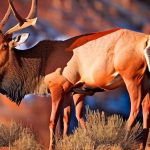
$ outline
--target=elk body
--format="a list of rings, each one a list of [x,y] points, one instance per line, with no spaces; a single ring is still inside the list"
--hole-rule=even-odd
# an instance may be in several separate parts
[[[66,96],[71,88],[83,82],[85,86],[90,87],[94,89],[99,88],[105,90],[111,90],[121,86],[125,84],[129,94],[131,103],[131,108],[130,115],[128,119],[127,128],[129,132],[140,109],[141,103],[143,110],[143,129],[146,131],[148,128],[148,120],[150,108],[150,101],[149,97],[150,83],[149,77],[150,63],[150,35],[140,33],[125,29],[117,29],[107,33],[105,35],[95,39],[94,38],[79,47],[73,49],[73,55],[64,68],[59,68],[54,72],[46,76],[45,79],[51,92],[52,102],[52,111],[50,119],[50,130],[51,140],[52,141],[55,128],[59,113],[61,103],[63,100],[65,101]],[[145,148],[146,140],[145,138],[143,141],[143,148]],[[50,143],[50,148],[52,148],[53,142]],[[83,107],[79,105],[79,111]],[[82,38],[87,39],[86,36]],[[83,100],[84,95],[81,99]]]

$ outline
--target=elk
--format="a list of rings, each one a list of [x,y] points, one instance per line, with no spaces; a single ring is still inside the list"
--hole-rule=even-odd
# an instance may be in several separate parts
[[[40,42],[33,47],[25,51],[20,51],[14,47],[25,42],[29,35],[29,33],[22,34],[13,39],[12,38],[12,34],[30,26],[35,25],[36,21],[35,17],[37,4],[37,0],[32,0],[32,6],[29,15],[25,19],[20,16],[16,10],[11,0],[9,0],[9,7],[5,15],[0,24],[0,78],[0,92],[8,96],[13,101],[19,104],[25,95],[31,93],[43,93],[47,92],[47,87],[50,90],[52,99],[52,111],[50,119],[50,149],[52,148],[53,142],[53,136],[61,104],[64,98],[67,97],[65,101],[64,116],[64,133],[66,135],[69,121],[70,105],[69,107],[70,100],[67,95],[80,83],[83,83],[87,87],[91,87],[91,89],[108,90],[114,89],[122,84],[126,84],[131,100],[131,111],[128,123],[128,129],[130,129],[137,114],[143,98],[145,97],[143,104],[143,128],[147,130],[147,123],[149,111],[149,82],[146,81],[149,79],[147,68],[149,69],[149,36],[141,33],[137,33],[129,30],[118,28],[103,32],[93,33],[82,35],[63,41],[57,41],[45,40]],[[84,94],[77,93],[73,97],[76,104],[76,115],[79,122],[84,126],[84,122],[81,113],[84,98],[86,95],[86,89]],[[5,33],[1,32],[8,19],[12,11],[19,23],[10,29]],[[92,57],[89,47],[92,49],[92,54],[97,54]],[[124,45],[124,43],[127,43],[129,38],[131,43]],[[81,59],[80,64],[75,58]],[[83,53],[85,49],[87,53]],[[69,62],[67,66],[65,65]],[[96,66],[100,65],[100,67]],[[61,68],[63,69],[56,69]]]
[[[143,116],[143,130],[146,136],[148,127],[148,123],[150,107],[150,97],[149,93],[150,87],[149,73],[150,69],[150,35],[133,31],[126,29],[115,29],[111,32],[100,33],[104,35],[97,38],[92,38],[78,47],[69,50],[73,51],[73,55],[64,68],[59,67],[53,73],[49,74],[45,77],[45,82],[46,82],[51,93],[52,103],[52,110],[50,118],[50,149],[52,149],[54,145],[54,136],[56,124],[60,111],[61,102],[65,101],[69,91],[73,88],[76,89],[76,86],[82,87],[83,84],[85,88],[82,89],[86,91],[86,87],[90,87],[92,89],[112,90],[123,85],[125,85],[129,94],[131,103],[131,108],[130,115],[127,122],[127,129],[129,132],[136,118],[142,104]],[[142,148],[145,148],[147,137],[143,140]],[[80,103],[78,107],[78,113],[82,109],[82,105]],[[89,37],[81,37],[86,41]],[[83,101],[84,96],[80,96],[79,95]],[[95,37],[99,34],[95,33]]]
[[[38,94],[42,94],[47,93],[48,86],[46,81],[47,79],[47,75],[51,74],[55,70],[60,67],[60,68],[64,68],[73,55],[73,51],[72,50],[94,39],[98,39],[100,37],[115,31],[119,29],[115,29],[103,32],[93,33],[78,36],[62,41],[43,40],[33,47],[24,51],[21,51],[15,47],[25,42],[29,38],[29,33],[25,33],[21,34],[14,38],[12,38],[12,34],[25,28],[35,25],[37,20],[36,16],[37,8],[37,0],[32,0],[31,10],[26,18],[22,18],[17,11],[14,6],[12,0],[8,0],[9,6],[7,11],[4,17],[0,23],[0,92],[8,97],[14,102],[19,105],[26,94],[34,93]],[[84,95],[79,93],[73,95],[74,101],[76,104],[77,113],[76,115],[79,122],[84,126],[84,122],[83,118],[81,114],[82,110],[83,100],[84,96],[89,93],[85,91]],[[68,129],[70,109],[70,102],[72,99],[68,96],[65,102],[64,107],[64,135],[66,135]],[[3,29],[12,12],[18,21],[19,23],[4,33]]]

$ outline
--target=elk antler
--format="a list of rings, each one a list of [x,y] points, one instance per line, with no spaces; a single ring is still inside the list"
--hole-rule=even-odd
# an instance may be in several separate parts
[[[37,13],[37,0],[32,0],[32,3],[30,11],[27,17],[28,18],[22,18],[16,10],[12,2],[12,0],[8,0],[10,6],[12,11],[13,11],[13,12],[19,23],[7,31],[5,34],[11,34],[15,32],[23,29],[28,27],[32,25],[36,25],[35,24],[37,20],[37,18],[35,18]],[[31,18],[34,17],[33,19]]]
[[[0,29],[2,29],[6,23],[11,13],[11,9],[10,4],[9,6],[6,13],[4,17],[0,23]]]
[[[37,14],[37,4],[38,0],[32,0],[32,3],[30,11],[26,19],[29,19],[36,18]]]
[[[8,0],[9,4],[14,15],[18,21],[20,25],[21,26],[26,20],[20,16],[18,12],[16,10],[13,4],[12,0]]]

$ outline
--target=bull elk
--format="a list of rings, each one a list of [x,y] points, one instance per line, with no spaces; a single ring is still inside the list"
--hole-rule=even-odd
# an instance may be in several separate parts
[[[85,43],[79,44],[81,39],[78,39],[78,47],[74,47],[73,50],[68,48],[68,51],[73,51],[73,55],[64,68],[59,67],[54,72],[50,74],[45,77],[45,81],[47,84],[51,93],[52,101],[52,112],[50,118],[50,150],[53,146],[53,135],[55,131],[55,128],[59,113],[60,108],[62,101],[66,101],[65,99],[69,91],[74,87],[82,83],[83,83],[86,91],[86,87],[90,87],[92,89],[112,90],[125,84],[129,94],[131,103],[131,108],[130,115],[128,119],[127,126],[129,132],[137,115],[140,109],[141,104],[142,105],[143,113],[143,131],[147,131],[148,127],[148,120],[150,108],[150,97],[149,93],[150,87],[150,72],[150,35],[142,33],[136,32],[126,29],[112,29],[114,30],[94,34],[86,36],[82,36],[82,40],[86,41]],[[81,102],[77,107],[78,113],[81,112],[82,106]],[[143,149],[145,148],[147,137],[143,141]],[[82,101],[85,95],[76,96]]]
[[[72,50],[77,47],[82,45],[93,39],[99,38],[99,37],[109,33],[114,32],[114,30],[104,32],[94,33],[83,35],[77,36],[64,41],[57,41],[45,40],[41,41],[33,47],[27,50],[23,51],[15,48],[17,46],[25,42],[29,38],[29,33],[24,33],[12,39],[12,34],[23,29],[36,24],[37,0],[32,0],[31,10],[26,18],[22,18],[17,11],[14,6],[11,0],[8,0],[9,6],[7,11],[4,17],[0,23],[0,92],[19,105],[21,101],[26,94],[32,93],[43,94],[47,92],[47,84],[45,76],[53,72],[57,67],[65,68],[66,64],[71,58],[73,54]],[[71,101],[69,98],[65,101],[64,118],[64,135],[67,134],[68,124],[69,124],[70,102]],[[12,11],[19,23],[4,33],[3,30],[4,26],[7,22]],[[82,99],[85,96],[82,94],[76,94],[73,96],[75,102],[78,102],[76,108],[81,111],[83,109],[79,109],[82,105],[83,102]],[[76,115],[79,122],[84,125],[84,122],[80,112],[78,110]],[[79,103],[78,100],[82,100]]]
[[[141,102],[143,105],[143,128],[148,129],[148,124],[147,124],[150,106],[149,101],[149,73],[150,67],[149,54],[150,44],[149,35],[139,33],[124,29],[114,29],[107,31],[77,36],[64,41],[57,41],[45,40],[40,42],[33,47],[25,51],[20,51],[14,47],[25,42],[29,35],[29,33],[22,34],[13,39],[12,38],[12,34],[23,29],[35,24],[36,20],[37,0],[32,0],[32,4],[30,12],[27,18],[22,18],[16,10],[11,0],[9,0],[9,7],[5,15],[0,24],[0,92],[6,95],[13,101],[19,104],[25,95],[31,93],[43,93],[47,92],[47,87],[50,90],[52,99],[52,112],[50,118],[50,150],[53,145],[54,133],[58,117],[60,113],[61,102],[66,98],[65,102],[64,117],[64,133],[66,135],[69,121],[70,105],[70,100],[68,97],[69,93],[79,85],[79,89],[84,84],[83,88],[85,92],[84,94],[76,93],[73,97],[76,104],[76,115],[79,122],[84,126],[84,121],[81,112],[82,110],[83,100],[86,94],[88,94],[87,89],[91,89],[91,91],[100,91],[113,89],[125,84],[129,93],[131,101],[131,112],[128,121],[128,130],[130,129],[138,113]],[[11,13],[12,11],[19,23],[10,29],[5,33],[2,32],[3,28],[7,21]]]

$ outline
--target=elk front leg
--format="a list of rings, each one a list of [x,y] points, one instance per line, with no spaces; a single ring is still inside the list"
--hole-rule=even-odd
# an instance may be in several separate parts
[[[83,116],[83,107],[85,96],[86,95],[80,94],[74,94],[73,97],[75,107],[76,113],[76,117],[82,128],[85,128],[85,122]]]
[[[61,103],[63,98],[63,94],[64,94],[63,88],[60,84],[52,83],[49,86],[49,88],[51,93],[52,105],[52,109],[50,117],[50,123],[49,127],[50,133],[50,141],[49,150],[50,150],[54,149],[55,143],[55,130],[56,126],[59,116],[61,108]]]
[[[69,123],[70,123],[71,109],[72,100],[70,96],[68,95],[66,95],[65,98],[64,104],[64,108],[63,123],[64,127],[63,132],[63,136],[64,136],[68,135]]]

